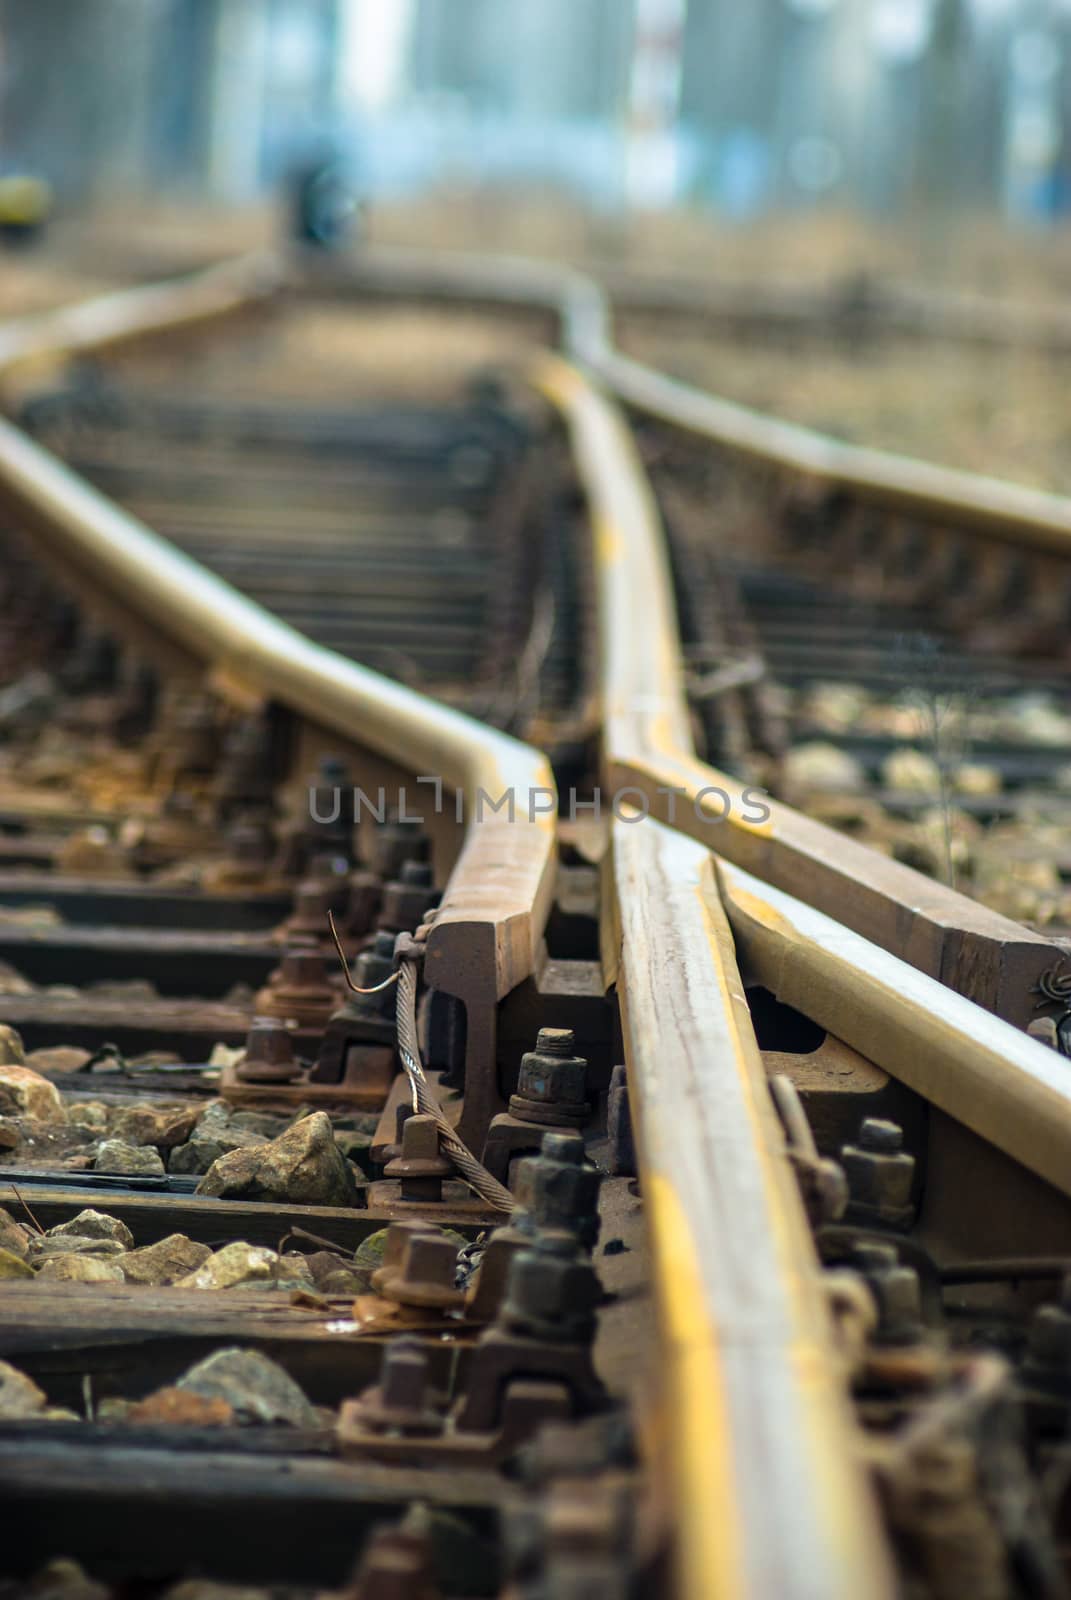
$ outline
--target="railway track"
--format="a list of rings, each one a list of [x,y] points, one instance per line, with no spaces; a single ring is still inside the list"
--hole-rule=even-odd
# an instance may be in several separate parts
[[[724,560],[687,577],[705,542],[673,494],[704,491],[691,450],[748,450],[783,507],[849,499],[922,517],[958,549],[1059,550],[1062,504],[845,455],[687,392],[615,354],[600,293],[584,280],[533,267],[384,257],[296,282],[249,262],[10,331],[4,385],[23,427],[0,424],[8,624],[3,641],[0,891],[5,1065],[1,1067],[0,1495],[17,1513],[5,1560],[12,1587],[84,1582],[47,1562],[77,1561],[104,1594],[207,1578],[296,1595],[329,1588],[353,1595],[1061,1595],[1065,1590],[1071,1100],[1063,1057],[1026,1034],[1042,979],[1061,1017],[1060,945],[765,795],[731,730],[773,728],[775,709],[746,683],[696,684],[695,664],[735,666],[723,608]],[[290,362],[312,315],[332,340],[407,296],[505,307],[518,359],[497,384],[372,404]],[[648,422],[636,429],[582,366]],[[358,992],[344,984],[328,912]],[[566,356],[537,351],[552,324]]]

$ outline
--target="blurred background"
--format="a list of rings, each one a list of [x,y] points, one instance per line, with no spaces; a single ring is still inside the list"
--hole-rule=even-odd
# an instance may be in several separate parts
[[[577,250],[615,248],[642,216],[649,242],[674,218],[724,230],[834,218],[915,242],[938,272],[934,235],[965,222],[991,231],[1058,230],[1071,204],[1071,0],[149,0],[0,0],[0,165],[47,178],[61,215],[167,202],[245,209],[264,202],[294,165],[329,147],[344,155],[359,189],[381,217],[438,201],[442,228],[533,232],[553,218],[571,225]]]
[[[1071,423],[1066,420],[1064,357],[1071,325],[1071,0],[0,0],[0,241],[25,242],[5,217],[32,218],[46,184],[48,227],[32,231],[37,248],[0,254],[0,315],[79,297],[133,276],[160,276],[293,231],[298,178],[329,168],[328,209],[343,189],[356,195],[352,242],[524,253],[572,261],[599,274],[619,304],[633,285],[660,308],[679,295],[704,297],[705,321],[618,317],[618,339],[629,352],[709,389],[835,434],[1071,492]],[[860,308],[908,294],[912,337],[868,338]],[[919,329],[963,332],[932,361]],[[787,296],[804,316],[771,320],[769,295]]]

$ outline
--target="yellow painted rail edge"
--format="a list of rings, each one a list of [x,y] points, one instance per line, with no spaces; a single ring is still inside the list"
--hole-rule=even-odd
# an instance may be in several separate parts
[[[771,1098],[708,851],[649,820],[613,825],[613,885],[620,938],[618,993],[661,1326],[680,1594],[687,1600],[881,1600],[894,1589],[820,1282],[820,1270]]]
[[[1031,990],[1039,975],[1059,958],[1059,950],[1042,937],[913,871],[774,801],[699,761],[694,753],[666,547],[659,514],[621,412],[579,370],[557,357],[538,361],[532,379],[565,418],[587,498],[594,536],[603,722],[603,770],[609,795],[623,796],[737,864],[837,918],[862,935],[1008,1020],[1024,1025],[1033,1013]]]

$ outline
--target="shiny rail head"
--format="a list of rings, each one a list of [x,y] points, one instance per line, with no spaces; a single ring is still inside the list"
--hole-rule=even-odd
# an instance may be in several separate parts
[[[1065,1058],[827,916],[722,859],[717,870],[727,914],[748,961],[780,1000],[806,1010],[820,1025],[1062,1193],[1071,1195],[1071,1078]]]
[[[873,1498],[857,1456],[841,1360],[834,1348],[811,1238],[771,1097],[709,851],[650,821],[639,828],[616,823],[612,837],[612,893],[617,921],[618,979],[630,1093],[637,1108],[642,1193],[652,1233],[673,1431],[671,1457],[678,1518],[681,1592],[691,1600],[701,1597],[890,1595],[894,1589]],[[729,1507],[714,1521],[712,1505]]]

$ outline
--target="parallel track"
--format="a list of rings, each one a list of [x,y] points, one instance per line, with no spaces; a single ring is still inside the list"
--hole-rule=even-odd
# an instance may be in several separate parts
[[[446,1593],[474,1592],[472,1571],[444,1553],[443,1511],[461,1517],[465,1553],[484,1552],[484,1593],[508,1582],[494,1526],[507,1529],[512,1594],[883,1595],[905,1580],[920,1594],[951,1595],[990,1581],[993,1594],[1059,1594],[1062,1376],[1055,1332],[1039,1335],[1023,1280],[1056,1286],[1071,1237],[1071,1092],[1059,1056],[1024,1036],[1033,982],[1060,957],[1052,943],[754,793],[695,754],[665,532],[624,415],[575,364],[548,356],[523,366],[525,393],[544,397],[525,447],[537,475],[564,475],[554,504],[591,542],[558,588],[559,603],[595,607],[595,648],[536,657],[536,698],[502,720],[561,733],[557,776],[581,781],[581,820],[554,822],[552,767],[536,747],[346,659],[321,607],[290,613],[283,571],[265,574],[259,517],[247,597],[157,536],[195,521],[186,480],[164,489],[149,457],[180,414],[171,396],[141,395],[134,433],[68,398],[36,420],[133,509],[121,510],[10,425],[0,426],[0,492],[9,529],[34,535],[28,550],[140,653],[217,696],[209,720],[287,728],[275,775],[300,776],[326,747],[393,790],[431,773],[468,800],[464,830],[449,815],[429,826],[442,904],[414,912],[429,1003],[423,1049],[456,1130],[546,1223],[563,1214],[510,1157],[538,1146],[543,1124],[502,1110],[536,1026],[572,1025],[587,1066],[587,1151],[602,1172],[603,1233],[626,1246],[595,1257],[609,1300],[599,1314],[595,1364],[637,1433],[638,1466],[593,1423],[529,1453],[526,1507],[479,1454],[493,1419],[479,1366],[504,1342],[537,1410],[559,1405],[565,1373],[574,1411],[600,1413],[576,1323],[589,1282],[581,1252],[564,1296],[510,1280],[516,1306],[474,1343],[472,1328],[432,1318],[424,1353],[457,1402],[452,1428],[370,1446],[358,1410],[334,1408],[372,1381],[389,1322],[364,1335],[331,1304],[283,1307],[259,1327],[255,1290],[204,1313],[193,1291],[15,1283],[0,1351],[71,1400],[78,1368],[103,1375],[102,1336],[130,1352],[149,1329],[171,1342],[167,1361],[119,1360],[116,1399],[141,1395],[214,1344],[251,1340],[276,1355],[322,1407],[313,1436],[264,1432],[259,1450],[236,1446],[236,1435],[75,1421],[0,1423],[0,1480],[27,1520],[26,1559],[61,1553],[159,1583],[181,1561],[151,1481],[166,1470],[198,1547],[186,1563],[243,1580],[339,1584],[368,1525],[362,1596],[397,1569],[418,1589],[425,1558]],[[633,408],[879,506],[896,505],[984,540],[1059,548],[1067,508],[1004,488],[861,457],[689,393],[615,355],[595,286],[540,268],[390,259],[314,285],[321,297],[371,290],[543,308],[560,317],[568,350]],[[194,1238],[274,1242],[301,1217],[344,1250],[400,1212],[474,1230],[494,1217],[449,1181],[441,1200],[408,1201],[374,1182],[357,1205],[332,1208],[104,1188],[91,1170],[72,1190],[42,1161],[21,1195],[46,1226],[90,1204],[128,1221],[138,1245],[177,1226]],[[217,526],[224,475],[237,512],[275,473],[296,521],[307,513],[289,466],[232,476],[278,422],[227,403],[225,472],[198,438],[190,451]],[[373,1106],[369,1056],[349,1082],[320,1075],[279,1086],[228,1067],[223,1094],[261,1108],[326,1104],[343,1120]],[[221,311],[220,276],[129,302],[130,332]],[[886,1188],[866,1150],[840,1157],[866,1114],[899,1124],[915,1176]],[[474,662],[430,653],[421,680],[467,705]],[[39,362],[95,323],[85,314],[11,341]],[[220,801],[212,763],[170,773],[202,821]],[[256,1550],[227,1545],[226,1505],[250,1534],[268,1512],[276,1528]],[[384,543],[362,547],[371,573],[367,630],[381,614]],[[412,1512],[402,1534],[384,1532],[382,1519],[421,1499],[435,1506],[431,1528]],[[1025,1417],[1026,1441],[995,1454],[992,1421]],[[127,1496],[139,1523],[116,1558],[105,1556]],[[188,1049],[174,1083],[195,1096],[209,1081]],[[595,744],[578,743],[585,683],[599,706]],[[5,1005],[20,1025],[58,1002],[29,995]],[[113,1079],[127,1098],[144,1097],[152,1075],[128,1069]],[[640,1204],[620,1120],[627,1106],[636,1132]],[[372,1145],[394,1138],[397,1077]],[[351,443],[377,429],[349,412],[336,425]],[[478,811],[479,792],[515,795],[515,810]],[[246,571],[231,538],[215,558],[230,577]],[[86,996],[67,1000],[72,1038],[86,1026]],[[300,1053],[316,1056],[316,1027],[298,1017]],[[128,332],[120,302],[100,330],[109,339]],[[360,837],[373,865],[387,850],[384,832]],[[195,1475],[174,1466],[183,1447],[204,1450]],[[584,1234],[586,1202],[578,1196],[563,1217]],[[347,459],[344,497],[367,490]],[[212,919],[206,879],[188,900]],[[476,506],[471,536],[485,536],[487,501]],[[969,1285],[990,1276],[998,1287],[980,1300]],[[616,803],[595,818],[593,786]],[[294,1531],[309,1516],[315,1555]],[[445,1372],[442,1335],[462,1360]],[[337,423],[312,416],[321,443]]]

